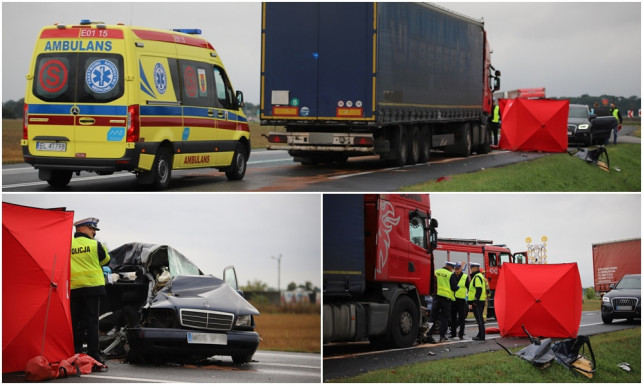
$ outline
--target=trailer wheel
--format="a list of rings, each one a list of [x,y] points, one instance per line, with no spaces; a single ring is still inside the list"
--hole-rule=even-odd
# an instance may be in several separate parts
[[[409,142],[408,146],[409,152],[407,159],[407,164],[412,165],[416,164],[419,160],[420,155],[420,151],[421,139],[419,130],[417,126],[413,126],[408,137],[408,142]]]
[[[430,158],[430,153],[432,144],[431,139],[431,132],[430,127],[425,126],[420,129],[420,147],[418,163],[427,163]]]
[[[391,315],[391,319],[389,323],[390,327],[390,342],[393,347],[398,348],[410,347],[416,341],[419,327],[419,315],[416,304],[407,296],[404,295],[399,297],[395,304]]]
[[[400,167],[406,165],[408,156],[408,143],[406,131],[403,127],[400,126],[393,130],[391,143],[392,142],[394,147],[390,148],[394,155],[393,160],[393,164]]]

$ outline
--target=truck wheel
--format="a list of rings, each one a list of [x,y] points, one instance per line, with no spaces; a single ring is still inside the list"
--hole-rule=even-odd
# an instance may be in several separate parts
[[[72,177],[72,171],[56,170],[51,170],[50,176],[47,180],[48,184],[53,187],[58,188],[62,188],[68,185]]]
[[[242,180],[245,174],[247,167],[247,158],[246,152],[244,147],[241,143],[237,143],[233,157],[231,165],[225,173],[227,178],[230,180]]]
[[[471,153],[472,145],[472,137],[471,128],[469,123],[463,123],[459,128],[461,138],[456,148],[456,155],[464,157],[468,157]]]
[[[392,312],[391,319],[389,323],[390,327],[390,342],[393,347],[398,348],[410,347],[416,341],[419,327],[418,322],[419,315],[417,307],[413,301],[407,296],[400,296],[396,302]]]
[[[405,132],[404,127],[399,127],[393,131],[393,137],[391,141],[393,143],[393,147],[391,149],[395,156],[393,160],[393,165],[400,167],[406,165],[408,156],[408,143],[406,131]]]
[[[408,137],[408,142],[409,142],[408,146],[409,152],[407,160],[407,164],[412,165],[416,164],[418,162],[420,155],[420,147],[421,141],[420,134],[419,130],[417,126],[413,126]]]
[[[491,130],[486,126],[482,126],[480,127],[485,129],[484,137],[484,141],[477,148],[477,153],[480,154],[488,154],[490,151],[491,134]]]
[[[426,163],[430,160],[431,142],[431,129],[427,126],[425,126],[420,129],[420,149],[418,161],[420,163]]]

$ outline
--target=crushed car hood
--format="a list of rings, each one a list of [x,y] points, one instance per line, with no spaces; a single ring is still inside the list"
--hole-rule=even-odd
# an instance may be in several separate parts
[[[161,290],[156,294],[150,305],[152,308],[175,307],[227,312],[239,315],[259,315],[259,311],[249,303],[238,293],[222,280],[213,276],[178,276],[174,278]]]

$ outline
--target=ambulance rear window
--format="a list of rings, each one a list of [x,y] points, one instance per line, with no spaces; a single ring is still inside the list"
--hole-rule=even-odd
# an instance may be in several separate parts
[[[106,103],[120,98],[124,92],[123,56],[115,54],[91,53],[54,53],[39,55],[36,62],[35,74],[35,80],[33,84],[33,93],[39,98],[45,101],[52,102],[97,103]]]

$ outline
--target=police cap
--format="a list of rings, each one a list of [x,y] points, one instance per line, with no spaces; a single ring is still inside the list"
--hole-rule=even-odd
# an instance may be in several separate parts
[[[454,268],[456,267],[456,263],[455,262],[447,261],[446,264],[448,266],[454,267]]]
[[[479,269],[480,265],[481,264],[473,262],[471,263],[470,264],[471,268],[478,267]]]
[[[78,227],[83,226],[87,226],[97,231],[101,230],[97,227],[99,220],[99,219],[91,217],[90,218],[86,218],[75,222],[73,225],[78,228]]]

